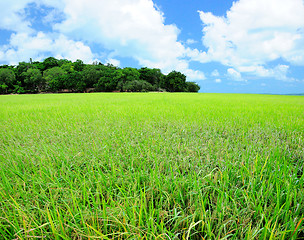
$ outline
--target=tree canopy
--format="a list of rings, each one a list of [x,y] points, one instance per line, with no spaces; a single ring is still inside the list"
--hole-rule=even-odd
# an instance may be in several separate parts
[[[115,91],[128,92],[158,91],[179,92],[198,92],[200,88],[198,84],[194,82],[187,82],[184,73],[173,71],[166,75],[162,73],[160,69],[152,69],[145,67],[138,69],[129,67],[121,68],[109,64],[105,65],[101,63],[96,62],[92,64],[84,64],[82,60],[77,60],[74,62],[64,59],[59,60],[53,57],[49,57],[41,62],[21,62],[16,66],[0,65],[0,94],[17,93],[61,92],[87,92],[91,91],[102,92],[111,92]]]
[[[12,88],[13,84],[15,80],[15,74],[12,69],[7,68],[4,68],[0,69],[0,89],[1,93],[7,93],[10,88]]]

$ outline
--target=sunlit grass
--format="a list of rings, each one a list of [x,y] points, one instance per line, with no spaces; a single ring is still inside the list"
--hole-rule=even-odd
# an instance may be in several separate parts
[[[304,159],[304,98],[291,96],[208,94],[175,94],[157,93],[135,94],[99,94],[89,94],[0,96],[0,235],[5,239],[29,239],[36,237],[52,239],[300,239],[304,237],[303,223],[304,211],[304,177],[303,173]]]

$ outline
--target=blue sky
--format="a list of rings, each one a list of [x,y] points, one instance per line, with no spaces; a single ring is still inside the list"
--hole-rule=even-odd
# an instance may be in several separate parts
[[[120,67],[142,67],[159,68],[166,74],[175,69],[187,75],[188,81],[196,81],[201,87],[201,92],[262,93],[287,94],[296,93],[304,93],[304,0],[242,0],[236,1],[220,0],[110,0],[14,0],[14,1],[0,1],[0,64],[16,64],[21,61],[27,61],[31,58],[38,61],[50,56],[72,60],[81,59],[88,63],[95,61],[113,64]]]

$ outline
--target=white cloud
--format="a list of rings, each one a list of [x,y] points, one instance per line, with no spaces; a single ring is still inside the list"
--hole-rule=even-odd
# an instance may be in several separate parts
[[[11,64],[16,64],[21,61],[26,61],[32,58],[35,60],[42,60],[47,57],[52,56],[59,58],[64,58],[69,59],[73,61],[80,59],[87,63],[92,63],[94,56],[89,47],[84,45],[82,42],[70,40],[64,35],[60,35],[53,38],[49,36],[42,32],[38,32],[37,35],[31,36],[27,33],[23,33],[13,34],[10,40],[10,44],[0,48],[0,56]]]
[[[187,39],[186,44],[190,45],[193,44],[197,43],[197,41],[193,39]]]
[[[211,13],[200,11],[200,17],[205,26],[203,30],[203,43],[208,49],[206,55],[201,55],[200,62],[218,61],[241,72],[245,69],[249,72],[259,75],[268,74],[267,71],[275,71],[279,69],[266,70],[264,66],[269,62],[281,58],[291,64],[300,65],[304,65],[304,0],[241,0],[234,3],[226,17],[219,17],[215,16]],[[286,74],[285,77],[281,76],[276,76],[282,79],[286,78]],[[287,73],[285,70],[280,73]]]
[[[185,69],[184,71],[183,69],[183,73],[187,76],[187,80],[192,81],[203,80],[207,79],[206,78],[203,72],[196,70],[189,69]]]
[[[25,59],[30,55],[43,55],[43,50],[39,45],[45,45],[48,41],[53,49],[58,49],[57,56],[82,56],[86,55],[84,60],[92,57],[92,54],[86,45],[93,43],[104,47],[111,51],[107,59],[116,59],[119,57],[131,57],[138,61],[140,65],[151,67],[159,68],[165,73],[175,70],[180,71],[186,74],[190,80],[200,80],[206,78],[202,72],[193,70],[189,67],[189,60],[187,54],[195,50],[187,49],[181,42],[177,41],[180,30],[174,24],[168,25],[165,24],[163,14],[154,4],[152,0],[113,0],[109,1],[105,0],[56,0],[52,1],[48,0],[14,0],[13,3],[8,1],[2,1],[0,4],[1,9],[0,13],[2,20],[0,24],[0,28],[8,29],[16,32],[16,35],[23,34],[27,34],[26,40],[31,38],[38,43],[37,47],[30,46],[26,50],[26,43],[13,44],[5,50],[1,49],[3,55],[10,61],[18,59],[9,52],[11,52],[17,55],[22,53]],[[32,27],[30,21],[25,21],[25,14],[24,9],[34,3],[39,8],[45,5],[54,9],[48,13],[48,15],[41,20],[45,23],[52,24],[55,34],[51,35],[46,33],[44,34],[48,36],[41,39],[36,31]],[[58,42],[63,41],[65,49],[59,47]],[[56,40],[54,36],[61,36],[61,39]],[[68,47],[68,41],[72,41]],[[190,45],[191,40],[187,41]],[[63,20],[58,22],[58,19]]]
[[[110,58],[106,60],[106,63],[108,63],[118,67],[120,66],[120,61],[116,59]]]
[[[32,27],[32,21],[36,19],[27,18],[25,9],[31,6],[30,4],[37,6],[38,8],[43,5],[60,8],[64,8],[64,2],[61,0],[51,0],[53,1],[47,0],[15,0],[11,1],[0,1],[0,14],[1,18],[0,25],[0,29],[4,29],[20,33],[24,33],[33,34],[36,32]],[[56,12],[58,16],[58,11],[52,11],[48,16],[50,19],[52,14],[54,19]]]
[[[191,79],[197,78],[202,79],[206,78],[202,72],[191,70],[189,67],[189,61],[184,58],[188,50],[184,46],[182,43],[177,40],[180,30],[174,25],[165,25],[163,14],[159,9],[155,7],[152,0],[123,0],[125,1],[115,0],[110,1],[104,0],[80,0],[76,2],[72,0],[65,0],[65,7],[63,10],[66,16],[66,20],[60,24],[56,24],[55,29],[71,38],[75,38],[84,41],[98,43],[113,51],[110,58],[114,58],[119,56],[126,57],[132,57],[136,59],[140,65],[151,67],[159,68],[166,73],[175,70],[184,72]]]
[[[228,77],[234,81],[245,81],[242,77],[240,72],[239,72],[232,68],[228,68],[230,69],[227,69],[227,73]]]
[[[292,82],[296,80],[293,78],[287,77],[287,74],[289,70],[289,66],[285,65],[279,65],[274,68],[274,69],[270,71],[270,76],[272,76],[272,75],[277,79],[279,80]]]
[[[69,59],[73,61],[80,59],[84,61],[86,63],[92,63],[92,62],[97,59],[94,59],[94,55],[91,51],[90,47],[85,45],[83,42],[70,40],[65,36],[64,35],[60,35],[60,37],[53,41],[53,46],[52,44],[51,48],[54,54],[57,58],[65,58]],[[57,56],[55,55],[57,52]]]
[[[13,2],[9,1],[0,1],[0,15],[2,20],[0,22],[0,29],[5,29],[14,32],[11,36],[8,44],[0,46],[0,54],[2,63],[16,64],[21,61],[28,61],[31,57],[35,60],[42,60],[50,55],[59,58],[66,58],[72,60],[81,59],[86,62],[91,62],[93,58],[93,55],[89,47],[79,41],[72,41],[62,34],[47,34],[42,32],[38,32],[32,28],[32,23],[27,18],[25,9],[32,6],[39,8],[42,4],[46,4],[49,6],[62,7],[63,5],[62,1],[58,0],[54,0],[50,3],[46,0],[14,0]],[[53,15],[53,19],[55,18],[55,11],[58,15],[58,11],[54,9],[49,16]],[[51,23],[53,20],[49,19]]]
[[[30,26],[32,24],[28,21],[25,21],[23,16],[24,14],[24,9],[30,1],[31,0],[14,0],[14,2],[10,1],[0,1],[0,14],[1,18],[0,25],[0,29],[4,29],[9,30],[21,32],[32,32],[32,30]]]
[[[219,77],[220,75],[217,69],[215,69],[211,74],[212,77]]]
[[[248,73],[252,73],[257,76],[261,77],[270,78],[274,78],[278,80],[287,81],[296,81],[296,79],[289,77],[287,77],[288,72],[290,67],[287,65],[280,64],[273,68],[266,68],[262,66],[241,67],[239,67],[239,70],[242,72]]]
[[[201,51],[197,49],[186,48],[186,53],[185,53],[187,57],[189,57],[192,61],[196,61],[200,62],[205,63],[209,61],[208,59],[209,57],[206,52]]]
[[[215,82],[217,83],[221,83],[223,81],[220,79],[216,79]]]

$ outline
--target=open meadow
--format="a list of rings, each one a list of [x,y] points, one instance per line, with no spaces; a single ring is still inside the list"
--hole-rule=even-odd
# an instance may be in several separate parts
[[[0,239],[129,239],[304,239],[304,96],[250,95],[240,94],[140,93],[93,93],[87,94],[0,95]]]

